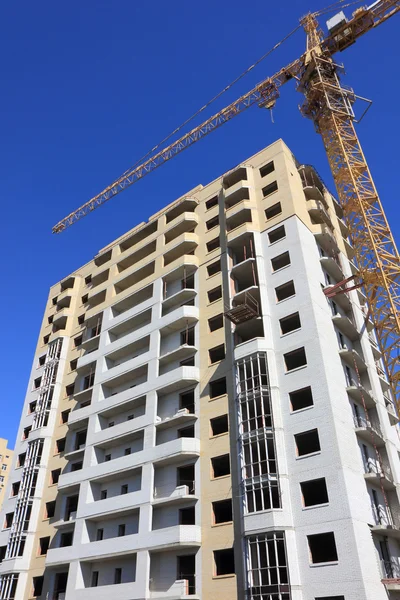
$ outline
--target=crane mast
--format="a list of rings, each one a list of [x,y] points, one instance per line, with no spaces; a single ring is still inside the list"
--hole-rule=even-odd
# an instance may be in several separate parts
[[[400,11],[400,0],[379,0],[370,6],[357,9],[349,21],[343,18],[325,38],[315,17],[327,11],[307,15],[300,21],[307,35],[307,49],[301,56],[272,76],[265,79],[251,90],[162,150],[152,155],[141,164],[134,166],[101,192],[63,219],[53,227],[53,233],[60,233],[125,189],[251,106],[257,104],[261,107],[272,108],[279,97],[281,87],[290,80],[296,80],[297,89],[306,97],[300,111],[313,121],[317,132],[321,135],[355,253],[355,275],[335,286],[338,293],[362,286],[367,299],[368,313],[374,324],[386,371],[399,415],[400,406],[400,257],[354,127],[355,118],[353,108],[356,96],[353,90],[342,85],[340,77],[343,67],[334,61],[334,54],[344,50],[367,32],[381,24]],[[345,288],[349,280],[353,280],[352,288]]]
[[[322,138],[354,250],[359,280],[366,294],[368,307],[380,346],[384,350],[383,359],[395,399],[400,396],[400,366],[399,362],[400,318],[400,257],[354,126],[353,106],[356,96],[352,90],[343,86],[339,77],[341,66],[335,63],[328,45],[323,45],[323,37],[314,15],[308,15],[301,21],[307,34],[307,55],[304,73],[297,88],[305,95],[305,101],[301,109],[302,114],[314,122],[315,128]],[[363,22],[370,28],[371,18]],[[378,13],[387,18],[387,12]]]

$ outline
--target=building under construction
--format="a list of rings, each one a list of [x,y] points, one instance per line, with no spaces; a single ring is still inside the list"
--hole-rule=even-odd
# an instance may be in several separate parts
[[[362,287],[338,294],[338,284],[358,273],[342,209],[311,165],[299,164],[284,143],[279,140],[206,186],[197,187],[100,251],[96,257],[50,289],[17,438],[14,463],[1,516],[0,600],[131,600],[135,599],[268,600],[384,600],[400,598],[400,445],[396,426],[398,418]]]

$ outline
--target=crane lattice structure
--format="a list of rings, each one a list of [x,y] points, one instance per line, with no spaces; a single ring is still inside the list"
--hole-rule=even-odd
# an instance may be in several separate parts
[[[297,59],[260,83],[248,92],[165,148],[149,156],[145,161],[129,170],[100,193],[52,227],[55,234],[61,232],[119,193],[254,104],[271,109],[279,97],[281,87],[290,80],[295,80],[297,89],[306,97],[301,109],[302,114],[313,121],[317,132],[321,135],[355,253],[355,262],[358,269],[357,275],[342,282],[336,287],[338,293],[362,286],[367,298],[369,314],[374,324],[391,388],[400,414],[400,257],[354,126],[355,119],[353,105],[357,97],[354,91],[341,83],[340,77],[343,67],[334,61],[334,55],[346,49],[364,34],[380,25],[400,11],[400,0],[379,0],[370,6],[357,8],[349,21],[342,16],[325,38],[315,18],[326,11],[306,15],[300,22],[307,35],[307,50]]]

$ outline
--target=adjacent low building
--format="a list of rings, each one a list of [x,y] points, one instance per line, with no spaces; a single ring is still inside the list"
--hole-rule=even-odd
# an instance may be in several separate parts
[[[95,258],[51,288],[34,358],[1,519],[0,600],[86,600],[190,600],[385,600],[400,597],[399,439],[396,430],[397,418],[363,290],[334,294],[335,284],[358,271],[341,208],[312,167],[298,163],[286,145],[279,140],[204,187],[200,185],[100,251]]]

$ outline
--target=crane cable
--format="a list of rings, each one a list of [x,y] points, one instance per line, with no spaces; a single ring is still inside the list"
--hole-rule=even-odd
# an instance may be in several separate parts
[[[231,88],[260,63],[271,54],[301,28],[301,24],[300,24],[277,43],[254,63],[250,66],[205,104],[173,131],[160,141],[155,146],[139,159],[137,160],[135,164],[123,173],[121,177],[129,173],[137,166],[141,163],[150,155],[188,124],[219,98],[227,91]]]
[[[233,80],[218,93],[174,130],[160,141],[144,155],[135,162],[133,166],[126,170],[122,175],[123,176],[129,173],[162,145],[192,121],[238,82],[245,76],[276,50],[286,41],[291,37],[302,27],[301,23],[296,27],[257,60],[238,76]],[[338,2],[331,5],[314,13],[316,16],[321,15],[339,8],[345,8],[359,3],[363,0],[357,0],[343,4],[346,0],[339,0]]]

